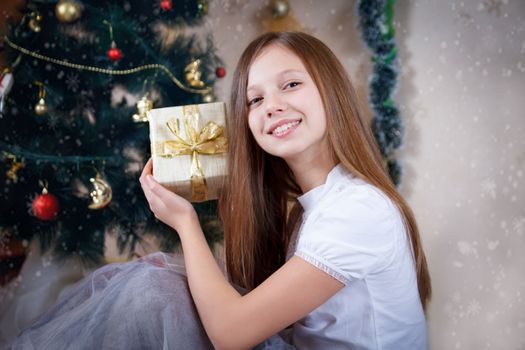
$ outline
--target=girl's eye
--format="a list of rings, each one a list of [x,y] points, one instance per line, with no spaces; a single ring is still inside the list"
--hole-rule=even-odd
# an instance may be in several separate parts
[[[263,98],[257,97],[255,98],[254,98],[248,102],[248,106],[251,106],[255,104],[261,100]]]
[[[285,86],[285,88],[289,88],[288,87],[292,88],[297,86],[301,84],[300,82],[289,82],[291,83],[287,83]]]

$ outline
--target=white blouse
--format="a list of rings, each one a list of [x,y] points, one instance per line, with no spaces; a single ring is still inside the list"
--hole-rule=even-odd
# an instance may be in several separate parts
[[[287,259],[295,255],[314,265],[343,283],[345,287],[323,304],[293,326],[287,333],[288,341],[299,349],[427,349],[426,321],[418,293],[417,282],[411,247],[400,213],[391,200],[379,189],[352,175],[339,163],[327,176],[326,183],[300,196],[299,201],[304,209],[303,221],[289,248]]]

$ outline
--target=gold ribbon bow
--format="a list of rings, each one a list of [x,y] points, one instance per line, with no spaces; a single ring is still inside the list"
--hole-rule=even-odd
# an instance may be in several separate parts
[[[179,118],[172,119],[166,123],[170,131],[173,133],[174,139],[172,140],[161,142],[155,145],[155,155],[162,157],[173,157],[181,155],[191,155],[191,171],[190,169],[192,199],[196,201],[202,201],[207,199],[207,190],[205,176],[198,155],[201,154],[211,155],[225,153],[227,150],[227,138],[223,136],[223,127],[210,120],[202,129],[199,129],[199,119],[200,117],[197,105],[188,105],[183,107],[183,112],[186,138],[183,138],[180,131]]]

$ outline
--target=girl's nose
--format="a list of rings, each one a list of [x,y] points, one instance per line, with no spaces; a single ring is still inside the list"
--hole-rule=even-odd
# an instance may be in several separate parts
[[[270,118],[280,113],[285,111],[287,109],[287,105],[285,101],[275,94],[271,95],[266,96],[265,100],[266,106],[266,115]]]

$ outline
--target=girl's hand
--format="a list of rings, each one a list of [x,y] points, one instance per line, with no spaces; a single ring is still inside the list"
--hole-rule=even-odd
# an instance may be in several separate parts
[[[165,188],[156,181],[152,175],[152,161],[151,157],[145,165],[139,180],[150,208],[154,214],[156,218],[173,228],[180,234],[181,230],[189,225],[198,221],[197,215],[193,207],[190,202]]]

